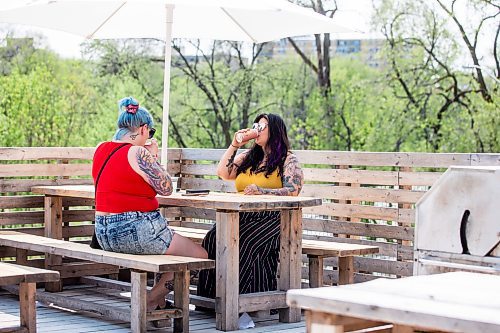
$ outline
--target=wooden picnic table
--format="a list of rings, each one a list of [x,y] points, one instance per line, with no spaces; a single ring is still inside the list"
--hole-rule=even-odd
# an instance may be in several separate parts
[[[461,272],[452,272],[439,274],[415,276],[397,279],[387,279],[383,278],[359,284],[301,290],[290,290],[287,294],[287,303],[292,306],[306,309],[307,332],[342,332],[350,330],[348,326],[358,328],[365,323],[368,327],[370,322],[382,322],[394,324],[393,332],[413,332],[417,330],[429,330],[443,332],[500,332],[500,276],[479,273]]]
[[[160,207],[189,207],[211,209],[216,211],[217,234],[216,257],[216,272],[218,279],[218,285],[216,291],[216,329],[227,331],[238,329],[239,312],[252,311],[263,309],[280,308],[280,322],[298,322],[301,318],[300,309],[286,307],[285,294],[287,290],[301,288],[302,240],[302,208],[321,205],[321,199],[316,198],[271,196],[267,195],[250,196],[234,193],[212,193],[202,196],[184,196],[177,191],[170,196],[157,196]],[[280,267],[278,286],[279,290],[274,292],[239,295],[239,213],[245,211],[272,211],[281,210]],[[90,185],[65,185],[61,186],[34,186],[31,192],[45,195],[45,236],[60,239],[62,238],[62,197],[87,198],[94,199],[94,187]],[[52,265],[56,266],[61,264],[61,258],[48,255],[48,268]]]

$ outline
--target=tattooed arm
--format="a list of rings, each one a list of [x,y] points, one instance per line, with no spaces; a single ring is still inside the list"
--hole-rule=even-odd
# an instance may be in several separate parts
[[[225,180],[234,180],[236,177],[237,167],[241,162],[245,156],[246,152],[236,155],[238,148],[230,145],[222,157],[218,165],[217,170],[217,175],[221,178]]]
[[[157,194],[165,196],[172,194],[173,189],[171,178],[167,171],[165,171],[155,157],[146,149],[140,146],[134,146],[129,149],[128,158],[129,162],[133,170],[137,172],[145,181],[153,187]]]
[[[297,196],[300,192],[302,188],[303,184],[303,173],[301,169],[297,158],[294,154],[290,153],[285,161],[284,168],[284,173],[282,177],[283,187],[278,189],[268,189],[260,187],[254,184],[247,186],[244,191],[245,194],[253,195],[264,194],[284,196]]]

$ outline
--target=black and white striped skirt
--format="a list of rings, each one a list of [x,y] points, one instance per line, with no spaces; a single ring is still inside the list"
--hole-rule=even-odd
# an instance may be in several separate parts
[[[239,268],[240,280],[239,284],[240,294],[277,290],[277,271],[279,255],[280,241],[280,212],[276,211],[268,212],[248,212],[240,213],[240,266]],[[215,298],[215,294],[216,278],[215,269],[200,270],[198,286],[198,295],[211,298]],[[201,245],[207,250],[209,259],[215,259],[216,249],[216,230],[215,225],[207,234]]]

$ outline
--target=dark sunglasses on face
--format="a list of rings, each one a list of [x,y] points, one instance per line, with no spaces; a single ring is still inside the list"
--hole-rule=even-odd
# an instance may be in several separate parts
[[[149,131],[149,137],[147,138],[152,139],[156,131],[156,129],[154,128],[150,128]]]
[[[257,132],[261,132],[266,128],[267,124],[268,123],[254,123],[252,127],[252,129],[256,129],[259,131]]]
[[[156,131],[156,129],[152,127],[150,129],[149,125],[145,124],[141,125],[142,126],[147,126],[149,129],[149,134],[148,139],[152,139],[153,138]]]

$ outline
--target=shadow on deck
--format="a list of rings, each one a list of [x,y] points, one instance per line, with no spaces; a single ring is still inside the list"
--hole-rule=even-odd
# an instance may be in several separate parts
[[[91,333],[95,332],[118,333],[130,332],[130,323],[110,320],[89,312],[77,312],[37,302],[37,333],[60,333],[64,332],[69,333]],[[264,318],[252,318],[255,323],[256,328],[240,331],[249,333],[262,332],[276,332],[301,333],[305,332],[305,322],[293,323],[279,323],[277,314]],[[19,304],[17,296],[11,294],[3,290],[0,290],[0,328],[15,326],[19,324]],[[205,313],[193,310],[190,310],[190,332],[222,332],[215,329],[215,315]],[[81,296],[81,288],[74,288],[68,287],[66,292],[68,297],[76,297]],[[172,328],[154,328],[150,323],[148,326],[148,332],[168,333],[173,332]],[[122,303],[116,298],[111,296],[106,299],[106,305],[122,306]],[[94,298],[87,288],[85,293],[87,301],[103,302]]]

